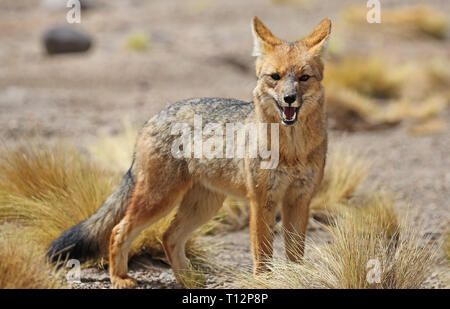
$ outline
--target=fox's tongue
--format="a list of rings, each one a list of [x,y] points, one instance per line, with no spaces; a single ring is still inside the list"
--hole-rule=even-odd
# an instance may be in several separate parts
[[[296,108],[294,107],[283,107],[283,117],[287,120],[293,120],[295,116],[295,112]]]

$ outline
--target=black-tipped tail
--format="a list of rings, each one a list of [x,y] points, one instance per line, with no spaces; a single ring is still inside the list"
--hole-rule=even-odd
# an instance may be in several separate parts
[[[106,253],[111,232],[114,226],[121,220],[125,213],[127,207],[134,187],[133,165],[124,176],[120,184],[97,211],[90,217],[74,226],[64,232],[50,244],[47,254],[47,258],[53,262],[62,261],[66,259],[78,259],[82,261],[90,258],[94,258]]]
[[[82,260],[85,260],[89,258],[92,258],[98,255],[100,250],[99,246],[94,242],[90,241],[83,233],[83,223],[86,221],[82,221],[68,230],[64,232],[56,239],[50,244],[47,254],[47,258],[51,261],[54,262],[62,261],[66,259],[71,258]]]

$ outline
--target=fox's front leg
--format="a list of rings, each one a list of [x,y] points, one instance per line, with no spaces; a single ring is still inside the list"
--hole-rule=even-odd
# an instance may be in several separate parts
[[[301,262],[304,252],[306,232],[309,216],[309,205],[312,197],[312,193],[304,192],[302,194],[298,194],[298,189],[295,189],[288,193],[282,207],[282,218],[284,231],[285,249],[287,258],[294,262]]]
[[[273,235],[272,230],[276,212],[276,203],[272,201],[258,201],[255,199],[251,199],[250,204],[250,230],[251,244],[254,266],[254,274],[256,275],[268,270],[266,263],[271,259],[273,252],[272,241],[273,243]]]

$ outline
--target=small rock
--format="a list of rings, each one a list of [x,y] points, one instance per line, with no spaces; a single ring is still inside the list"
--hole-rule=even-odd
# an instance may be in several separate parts
[[[162,280],[167,278],[167,274],[165,273],[161,273],[159,276],[160,280],[161,278]]]
[[[86,33],[69,26],[56,26],[47,30],[44,34],[42,40],[44,44],[48,54],[52,55],[53,54],[67,53],[78,52],[83,52],[88,51],[92,44],[92,40],[90,36]]]

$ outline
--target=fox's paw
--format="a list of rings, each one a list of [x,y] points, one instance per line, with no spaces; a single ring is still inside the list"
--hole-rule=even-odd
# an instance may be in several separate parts
[[[136,287],[137,285],[137,283],[135,279],[131,277],[128,277],[122,278],[114,276],[115,277],[111,277],[111,281],[113,288],[118,289],[132,289]]]

